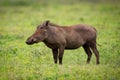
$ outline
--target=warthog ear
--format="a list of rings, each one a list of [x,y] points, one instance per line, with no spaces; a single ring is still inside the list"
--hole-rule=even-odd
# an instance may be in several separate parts
[[[45,21],[44,25],[47,26],[49,25],[50,21],[48,20],[46,21]]]

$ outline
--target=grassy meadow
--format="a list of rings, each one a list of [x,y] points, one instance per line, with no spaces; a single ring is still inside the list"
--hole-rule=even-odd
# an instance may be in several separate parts
[[[106,1],[102,0],[98,2],[92,2],[96,0],[93,0],[89,1],[85,0],[67,0],[69,1],[61,0],[60,1],[54,0],[47,0],[49,1],[41,0],[0,0],[0,80],[120,80],[120,1],[116,0],[108,0]],[[100,65],[96,65],[95,63],[96,59],[94,53],[92,56],[91,62],[90,64],[86,64],[87,55],[85,53],[82,47],[78,49],[74,50],[66,50],[64,54],[63,63],[63,65],[56,65],[53,63],[53,59],[51,49],[47,48],[42,42],[38,44],[36,44],[29,46],[25,44],[26,39],[34,32],[37,26],[38,25],[45,20],[49,20],[54,23],[61,25],[71,25],[84,23],[82,24],[88,24],[93,26],[97,29],[98,33],[98,37],[97,41],[98,45],[98,49],[100,53],[100,60],[101,64]]]

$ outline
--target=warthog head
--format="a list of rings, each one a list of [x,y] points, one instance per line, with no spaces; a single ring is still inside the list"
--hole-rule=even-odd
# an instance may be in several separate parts
[[[27,39],[26,44],[31,45],[35,43],[41,42],[45,40],[47,37],[48,36],[47,31],[48,26],[49,22],[48,20],[46,21],[45,21],[40,25],[39,25],[34,33]]]

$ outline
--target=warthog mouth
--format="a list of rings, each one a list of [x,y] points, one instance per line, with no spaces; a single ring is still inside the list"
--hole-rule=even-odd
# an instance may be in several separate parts
[[[28,45],[31,45],[35,43],[39,43],[37,42],[32,42],[34,41],[30,42],[26,41],[27,46]]]

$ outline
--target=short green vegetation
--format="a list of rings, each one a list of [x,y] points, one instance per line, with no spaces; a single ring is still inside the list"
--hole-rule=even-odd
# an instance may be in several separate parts
[[[50,0],[0,0],[0,80],[120,80],[120,1],[116,0],[105,0],[107,1],[102,0],[98,2],[99,1],[93,0],[89,1],[85,0]],[[82,23],[91,25],[95,27],[98,31],[98,37],[97,41],[98,45],[98,49],[100,53],[100,60],[101,64],[96,66],[95,61],[95,57],[93,53],[92,58],[92,59],[90,64],[86,64],[87,55],[85,53],[82,47],[78,49],[74,50],[66,50],[64,55],[63,64],[64,65],[56,65],[53,63],[53,59],[51,50],[48,48],[42,43],[37,44],[30,46],[26,45],[25,42],[28,37],[34,32],[38,24],[39,24],[45,20],[49,20],[54,23],[61,25],[69,25],[80,24]]]

